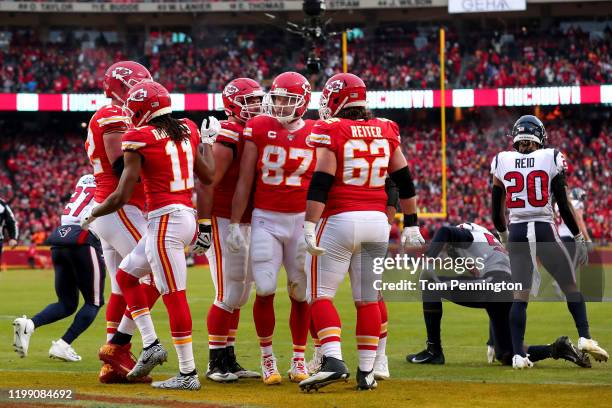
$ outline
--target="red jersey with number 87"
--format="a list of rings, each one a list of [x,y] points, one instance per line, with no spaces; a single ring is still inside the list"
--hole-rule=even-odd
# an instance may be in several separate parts
[[[94,114],[89,123],[88,130],[88,135],[85,146],[93,171],[97,187],[95,193],[94,200],[99,203],[103,202],[116,188],[118,184],[118,178],[112,168],[112,164],[107,156],[104,144],[104,134],[108,132],[124,132],[128,130],[129,119],[121,107],[114,105],[105,105]],[[138,183],[128,203],[137,207],[142,210],[144,207],[144,191],[142,183]]]
[[[180,143],[174,142],[163,129],[152,126],[147,126],[131,129],[122,136],[122,150],[138,152],[143,158],[141,173],[146,199],[148,213],[173,204],[179,204],[193,208],[192,191],[194,187],[194,175],[193,171],[196,154],[200,139],[199,131],[195,124],[190,119],[180,119],[190,134]]]
[[[339,213],[353,211],[378,211],[385,212],[387,199],[385,184],[390,157],[400,144],[400,137],[397,124],[390,120],[375,118],[367,120],[354,120],[334,118],[326,120],[321,120],[316,123],[309,138],[309,143],[316,147],[324,147],[330,149],[336,155],[337,167],[334,182],[328,196],[323,216],[327,217]]]
[[[307,138],[310,133],[315,121],[311,120],[304,120],[304,126],[292,132],[287,129],[274,117],[266,115],[260,115],[248,121],[243,132],[245,140],[255,143],[258,154],[254,201],[255,208],[284,213],[299,213],[305,211],[307,191],[314,171],[315,157],[313,148],[307,144]]]

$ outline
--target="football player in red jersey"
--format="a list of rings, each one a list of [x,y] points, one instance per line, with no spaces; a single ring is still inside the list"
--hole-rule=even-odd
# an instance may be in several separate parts
[[[306,297],[306,274],[304,268],[305,245],[302,236],[307,187],[314,169],[314,149],[305,142],[315,121],[302,119],[310,100],[311,88],[306,78],[296,72],[286,72],[276,77],[269,92],[264,98],[264,109],[266,113],[249,120],[243,132],[245,142],[240,167],[240,172],[232,202],[231,222],[228,228],[227,247],[235,253],[247,245],[239,224],[249,204],[249,200],[254,184],[254,191],[250,253],[251,265],[257,293],[253,311],[254,319],[261,350],[263,380],[265,384],[277,384],[282,381],[272,349],[272,342],[275,320],[273,304],[279,270],[283,264],[287,273],[288,291],[291,301],[290,325],[293,343],[293,357],[288,375],[292,381],[300,381],[308,377],[304,361],[304,355],[309,325],[309,309]]]
[[[228,83],[223,90],[222,96],[227,120],[221,122],[221,127],[213,147],[213,154],[215,161],[215,176],[211,185],[195,184],[198,195],[198,239],[194,246],[194,252],[201,253],[206,252],[216,292],[215,299],[208,312],[207,325],[209,336],[209,361],[207,377],[213,381],[222,382],[234,381],[240,378],[260,378],[260,373],[244,369],[237,363],[234,348],[235,339],[240,315],[240,309],[248,300],[252,284],[248,254],[248,244],[235,253],[230,253],[223,238],[227,236],[231,213],[231,203],[239,173],[240,161],[244,145],[243,131],[246,121],[261,113],[261,106],[264,93],[257,81],[247,78],[237,78]],[[240,228],[243,235],[249,238],[252,207],[250,202],[240,221]]]
[[[373,370],[381,328],[381,310],[378,302],[379,294],[372,284],[377,277],[367,265],[362,265],[362,255],[366,254],[368,258],[385,257],[387,248],[389,227],[386,211],[387,195],[385,191],[385,179],[388,173],[398,187],[401,208],[404,213],[404,229],[401,240],[404,245],[419,245],[425,243],[417,227],[416,196],[413,182],[400,146],[400,137],[397,125],[391,121],[372,117],[366,109],[366,86],[360,78],[352,74],[343,73],[335,75],[328,80],[322,93],[319,112],[321,119],[313,128],[308,141],[316,147],[317,165],[309,187],[304,229],[304,236],[308,252],[306,267],[309,271],[308,288],[313,322],[320,341],[323,355],[321,368],[316,374],[300,383],[302,390],[316,389],[349,377],[348,369],[342,359],[340,340],[341,322],[332,300],[347,271],[350,275],[353,297],[357,310],[357,326],[356,330],[359,360],[357,375],[357,389],[372,389],[377,386]]]
[[[194,187],[194,173],[203,183],[211,183],[214,172],[214,163],[209,140],[201,140],[208,145],[200,150],[201,135],[194,123],[187,119],[178,120],[171,117],[172,112],[170,95],[164,87],[152,81],[146,81],[130,89],[125,107],[135,127],[122,136],[122,149],[124,153],[124,169],[116,189],[103,203],[93,209],[88,216],[84,216],[83,226],[122,207],[129,199],[140,177],[144,185],[148,215],[147,232],[132,251],[122,260],[117,273],[117,280],[122,290],[133,318],[142,336],[144,348],[135,366],[127,375],[128,379],[146,377],[154,367],[167,360],[167,353],[158,340],[151,318],[145,293],[139,283],[139,279],[152,271],[154,275],[156,284],[168,311],[172,336],[179,362],[179,374],[169,380],[151,383],[154,388],[162,388],[196,390],[201,387],[196,371],[192,348],[192,321],[186,297],[186,262],[184,248],[192,242],[196,233],[195,212],[192,201],[192,191]]]
[[[124,206],[113,213],[101,218],[91,225],[91,229],[101,238],[105,262],[111,282],[111,294],[106,307],[107,333],[107,343],[101,347],[99,354],[104,363],[99,377],[101,382],[122,382],[135,362],[130,352],[131,338],[136,325],[129,319],[124,319],[118,334],[117,332],[126,310],[126,303],[116,280],[117,267],[121,261],[136,245],[146,228],[146,221],[142,213],[144,206],[144,191],[140,182],[136,187],[131,198]],[[86,145],[87,154],[93,167],[93,172],[97,186],[94,198],[95,203],[100,204],[115,190],[123,167],[123,158],[121,150],[121,138],[129,126],[129,119],[122,107],[130,88],[144,80],[151,80],[151,75],[145,67],[133,61],[120,61],[110,66],[105,73],[103,85],[105,94],[111,100],[111,104],[101,107],[93,116],[89,123]],[[159,296],[155,287],[148,285],[151,280],[147,278],[143,284],[152,304]],[[121,364],[108,364],[111,360]]]

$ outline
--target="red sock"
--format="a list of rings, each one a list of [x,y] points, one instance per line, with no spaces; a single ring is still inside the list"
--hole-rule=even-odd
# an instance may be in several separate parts
[[[188,304],[185,291],[180,291],[172,292],[162,296],[168,312],[172,338],[178,357],[180,372],[184,374],[191,373],[195,368],[195,364],[192,347],[192,322],[189,305]]]
[[[106,329],[107,337],[108,342],[113,336],[115,334],[121,320],[123,314],[126,310],[126,303],[124,298],[122,294],[111,293],[107,304],[106,313],[107,331]]]
[[[147,304],[150,310],[151,310],[160,296],[159,292],[155,285],[152,284],[140,283],[140,285],[145,294],[147,300]],[[129,309],[126,309],[124,313],[125,316],[131,319],[132,317]]]
[[[363,371],[370,372],[373,368],[381,330],[381,313],[378,303],[369,303],[357,306],[357,320],[356,331],[357,345],[359,357],[359,368]]]
[[[120,269],[117,270],[117,281],[123,293],[124,298],[131,312],[138,310],[148,309],[148,304],[146,295],[139,282],[139,279],[131,275]]]
[[[315,301],[311,306],[311,317],[319,339],[321,344],[323,354],[326,356],[342,359],[341,348],[341,323],[340,318],[335,307],[330,299],[321,299]]]
[[[227,343],[229,328],[229,324],[232,317],[231,313],[213,304],[210,308],[207,317],[208,340],[209,344],[209,349],[214,349],[225,348]]]
[[[306,347],[308,333],[310,325],[310,307],[307,301],[300,302],[292,298],[291,297],[290,327],[293,343],[293,359],[304,359],[304,355]]]
[[[231,318],[228,335],[227,342],[227,346],[232,348],[235,344],[236,336],[240,318],[240,309],[238,308],[232,312]]]
[[[262,355],[272,355],[272,340],[275,324],[274,301],[274,294],[267,296],[256,296],[253,308],[253,314],[256,330],[259,340]]]
[[[311,316],[309,328],[310,334],[313,341],[315,349],[320,347],[320,340],[319,340],[317,332],[314,325],[314,321],[312,318],[312,310],[311,312]]]
[[[384,355],[386,352],[387,330],[388,322],[388,316],[386,304],[382,298],[381,298],[378,303],[381,316],[381,329],[379,338],[379,342],[377,352],[377,354]]]

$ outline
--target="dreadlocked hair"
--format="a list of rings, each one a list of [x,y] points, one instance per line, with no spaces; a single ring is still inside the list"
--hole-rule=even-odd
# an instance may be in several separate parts
[[[152,119],[149,122],[149,124],[159,128],[163,129],[170,138],[172,140],[176,143],[180,143],[184,140],[189,138],[189,128],[184,124],[180,121],[170,116],[170,114],[165,114]]]
[[[373,119],[373,114],[368,110],[364,107],[347,107],[349,108],[344,108],[334,116],[340,118],[352,120],[360,120],[360,119],[364,120]]]

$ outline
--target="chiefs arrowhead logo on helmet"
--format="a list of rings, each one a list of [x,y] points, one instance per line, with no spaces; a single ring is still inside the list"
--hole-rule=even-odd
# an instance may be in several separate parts
[[[130,93],[128,100],[129,101],[143,102],[147,96],[147,91],[143,88],[134,91]]]
[[[239,92],[240,91],[239,88],[230,83],[225,87],[223,91],[223,95],[227,97],[231,96]]]
[[[133,71],[131,69],[124,67],[117,67],[112,71],[111,75],[113,78],[118,79],[125,82],[125,78],[132,74]]]
[[[325,89],[329,90],[331,92],[336,92],[340,90],[344,87],[344,82],[340,80],[334,80],[325,85]]]

